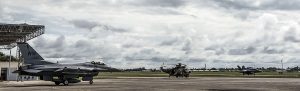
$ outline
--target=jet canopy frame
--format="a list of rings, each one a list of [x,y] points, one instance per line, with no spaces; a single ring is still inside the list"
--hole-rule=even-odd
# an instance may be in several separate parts
[[[45,26],[43,25],[30,25],[25,23],[21,24],[10,24],[0,23],[0,49],[10,49],[15,47],[18,41],[19,42],[24,42],[28,41],[45,33]]]

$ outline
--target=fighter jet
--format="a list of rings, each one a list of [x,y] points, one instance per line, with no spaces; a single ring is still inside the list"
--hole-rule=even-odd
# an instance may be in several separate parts
[[[242,75],[248,74],[246,75],[251,75],[251,74],[255,75],[255,73],[257,73],[261,72],[261,71],[252,67],[249,67],[245,68],[245,66],[240,67],[239,65],[237,66],[239,71],[241,71],[239,72],[244,74]]]
[[[185,64],[177,63],[179,64],[175,65],[175,67],[168,67],[165,65],[164,64],[160,67],[161,71],[169,74],[169,77],[174,76],[178,78],[179,77],[189,77],[189,76],[191,72],[189,69],[187,69]]]
[[[93,84],[93,77],[98,75],[100,73],[98,72],[107,71],[119,71],[119,70],[115,68],[109,67],[105,64],[102,62],[94,62],[96,61],[82,63],[70,64],[62,64],[54,63],[47,61],[44,60],[28,43],[16,43],[19,48],[25,65],[19,67],[14,73],[18,73],[20,75],[37,76],[42,80],[47,81],[51,81],[58,85],[62,83],[63,85],[67,85],[70,83],[76,83],[81,81],[89,81],[89,84]],[[79,79],[80,76],[83,79]]]

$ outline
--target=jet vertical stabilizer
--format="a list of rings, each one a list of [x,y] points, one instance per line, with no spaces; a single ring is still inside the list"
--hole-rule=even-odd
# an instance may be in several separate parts
[[[24,58],[24,63],[27,64],[46,64],[50,62],[41,61],[44,60],[28,43],[17,43],[17,45],[19,48],[22,55],[22,58]]]

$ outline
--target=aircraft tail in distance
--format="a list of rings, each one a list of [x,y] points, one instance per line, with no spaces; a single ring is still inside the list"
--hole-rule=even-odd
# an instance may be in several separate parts
[[[238,70],[242,70],[242,68],[238,65],[237,64]]]

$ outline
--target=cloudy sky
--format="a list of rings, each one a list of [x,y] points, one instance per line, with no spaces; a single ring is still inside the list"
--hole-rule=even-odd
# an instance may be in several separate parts
[[[158,67],[163,63],[172,64],[180,62],[188,64],[191,67],[204,67],[204,63],[209,67],[234,67],[237,65],[256,66],[255,67],[267,66],[280,67],[280,60],[284,57],[285,66],[296,66],[300,64],[300,28],[299,24],[300,18],[300,0],[0,0],[0,23],[15,23],[42,24],[46,26],[46,34],[28,42],[45,58],[70,63],[92,60],[102,58],[103,61],[109,65],[121,68],[128,68],[139,67],[154,68]]]

